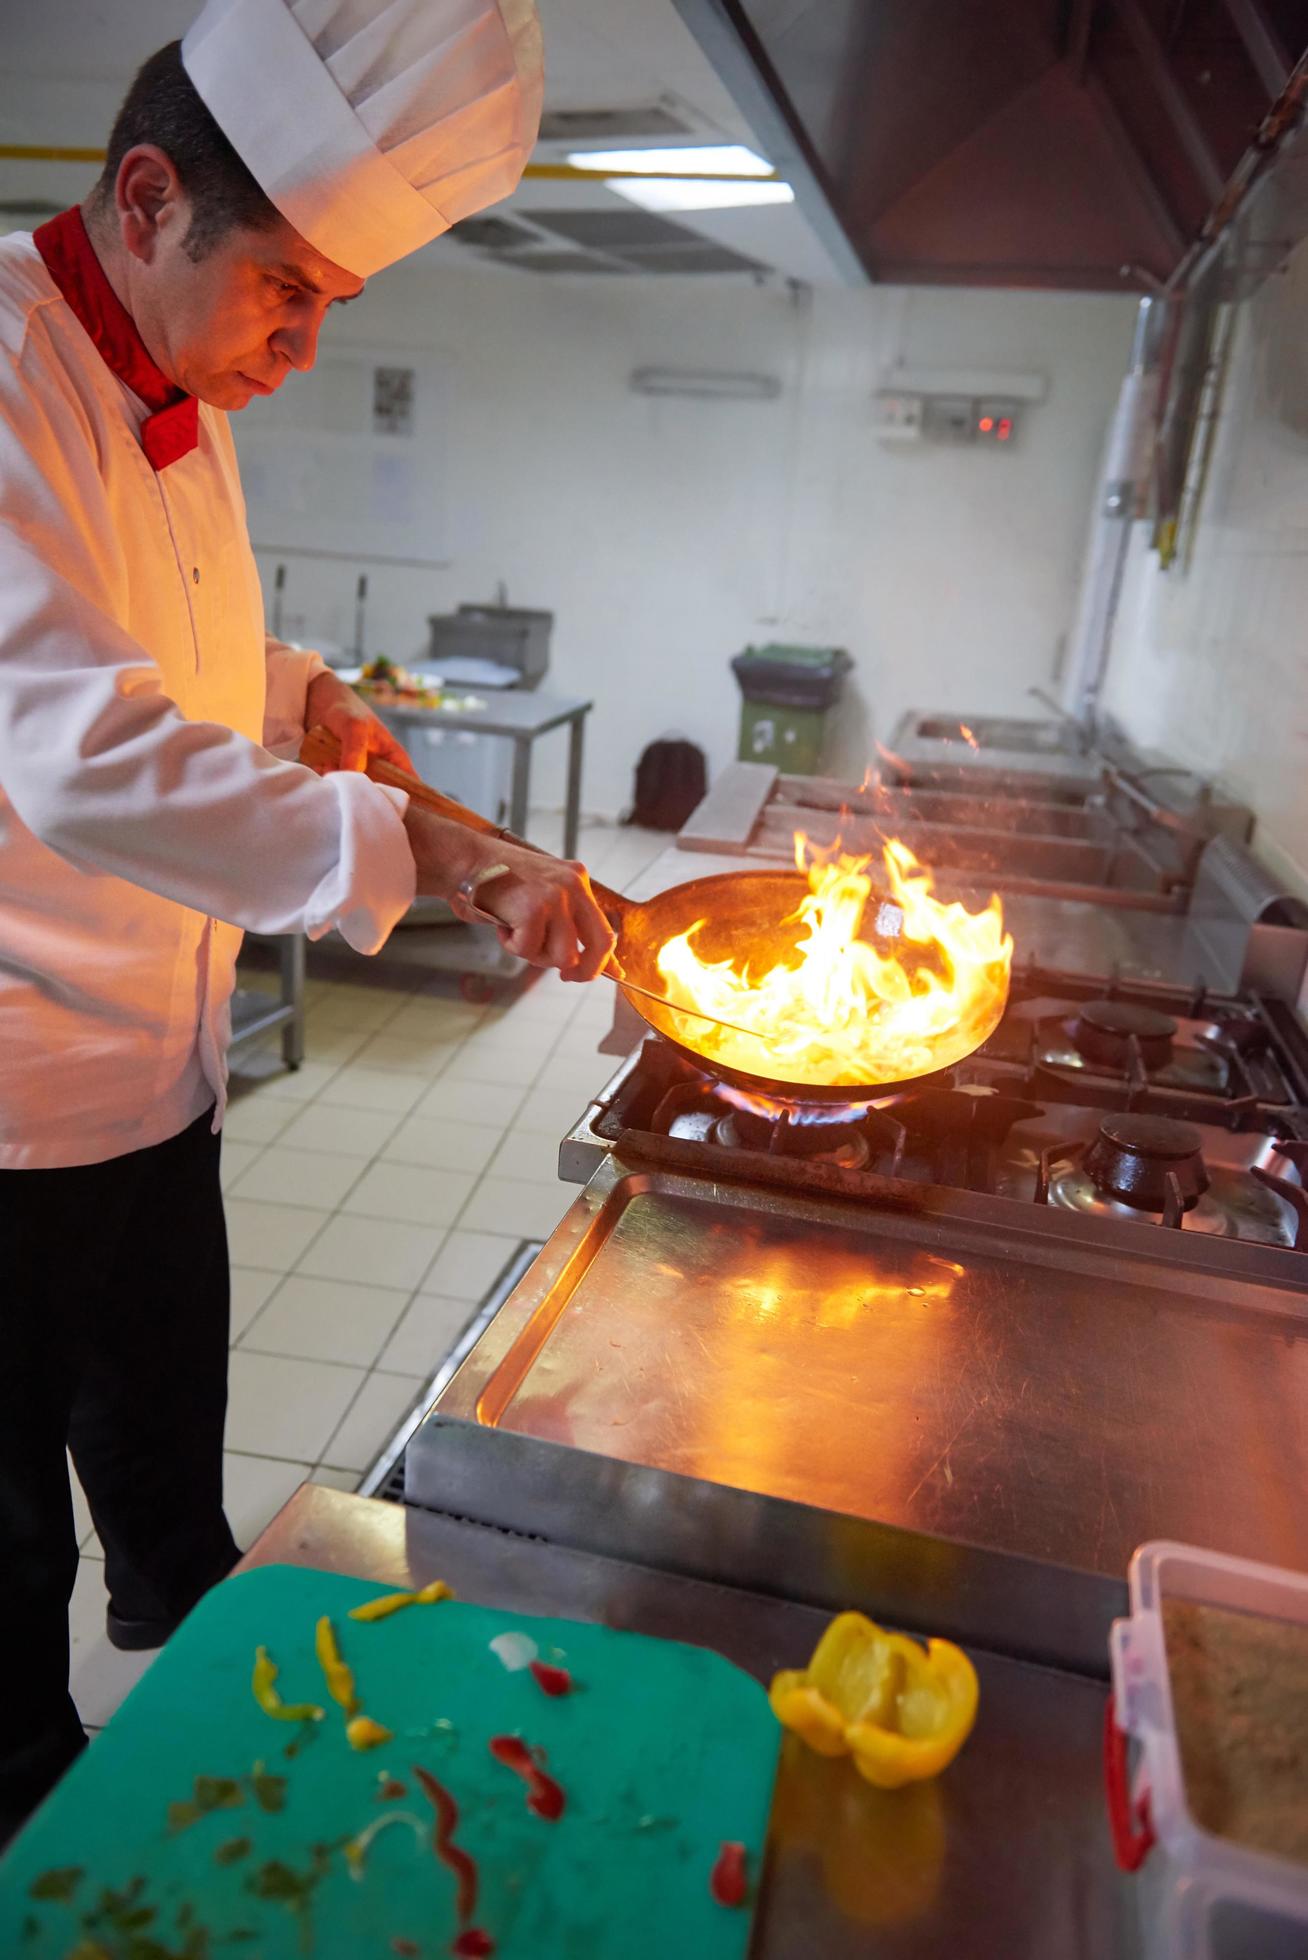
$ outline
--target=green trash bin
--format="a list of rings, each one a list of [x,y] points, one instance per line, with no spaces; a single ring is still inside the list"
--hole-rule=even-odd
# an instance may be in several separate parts
[[[809,775],[821,773],[826,766],[835,714],[851,659],[844,649],[771,644],[747,649],[730,663],[741,688],[742,702],[738,759],[772,764],[788,774]]]

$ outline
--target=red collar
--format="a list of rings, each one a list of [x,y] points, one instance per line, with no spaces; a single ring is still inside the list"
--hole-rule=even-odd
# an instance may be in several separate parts
[[[152,411],[140,427],[142,447],[156,473],[196,448],[198,440],[198,401],[175,387],[152,360],[131,317],[115,293],[90,243],[79,208],[73,207],[38,228],[33,239],[51,277],[107,365]]]

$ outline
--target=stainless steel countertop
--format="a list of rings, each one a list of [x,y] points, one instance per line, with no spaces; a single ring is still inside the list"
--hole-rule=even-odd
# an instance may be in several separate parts
[[[534,738],[587,714],[594,704],[590,698],[572,697],[525,689],[486,689],[479,693],[473,685],[466,691],[484,704],[481,708],[431,707],[400,702],[377,704],[386,719],[520,739]]]
[[[892,1602],[898,1616],[1035,1657],[1094,1665],[1084,1646],[1063,1644],[1074,1597],[1080,1638],[1101,1657],[1133,1548],[1157,1536],[1308,1568],[1308,1307],[1302,1289],[1302,1255],[1269,1247],[1233,1269],[1224,1242],[963,1193],[809,1168],[835,1190],[788,1188],[793,1165],[734,1172],[692,1144],[628,1138],[596,1173],[445,1389],[410,1451],[411,1489],[427,1502],[467,1464],[463,1514],[612,1553],[611,1528],[644,1561],[757,1586],[764,1580],[724,1562],[745,1546],[748,1493],[832,1518],[869,1521],[958,1559],[1046,1574],[1027,1603],[1015,1571],[1004,1615],[961,1621],[962,1593],[935,1585],[929,1563]],[[1039,1645],[1029,1646],[1045,1596],[1056,1602],[1055,1623]],[[561,1451],[569,1460],[539,1489],[541,1461]],[[1098,1591],[1094,1613],[1079,1602],[1086,1584]]]
[[[975,1651],[982,1695],[977,1729],[957,1762],[937,1782],[902,1792],[874,1792],[844,1762],[819,1759],[788,1737],[783,1747],[752,1960],[1093,1960],[1133,1960],[1139,1951],[1131,1892],[1113,1866],[1103,1808],[1100,1751],[1106,1689],[1093,1681]],[[305,1485],[261,1536],[242,1564],[291,1563],[411,1587],[441,1576],[462,1596],[509,1610],[568,1616],[711,1647],[765,1683],[777,1668],[806,1661],[827,1617],[804,1604],[680,1578],[445,1517]]]

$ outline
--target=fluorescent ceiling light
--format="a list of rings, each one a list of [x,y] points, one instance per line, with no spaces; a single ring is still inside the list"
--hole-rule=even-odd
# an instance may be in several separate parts
[[[718,180],[701,183],[665,178],[633,179],[605,179],[605,188],[651,212],[708,211],[741,207],[790,203],[794,195],[790,185],[778,181]]]
[[[720,145],[707,147],[687,147],[665,146],[630,150],[573,152],[567,160],[575,168],[598,172],[634,172],[654,176],[665,176],[670,173],[735,178],[772,177],[772,165],[743,145]]]

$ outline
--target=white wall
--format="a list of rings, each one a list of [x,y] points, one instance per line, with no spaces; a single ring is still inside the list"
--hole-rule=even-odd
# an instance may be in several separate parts
[[[1221,780],[1258,814],[1257,849],[1308,897],[1308,441],[1308,250],[1307,245],[1241,309],[1192,555],[1163,573],[1149,548],[1147,525],[1138,526],[1124,585],[1104,703],[1134,736]]]
[[[1022,710],[1028,686],[1049,681],[1069,621],[1096,461],[1128,347],[1132,308],[1126,299],[1014,294],[823,290],[802,298],[780,289],[670,278],[555,280],[479,267],[393,269],[329,326],[325,351],[409,349],[428,385],[426,441],[440,444],[445,493],[432,506],[431,551],[445,562],[431,571],[289,558],[286,613],[304,617],[306,633],[351,642],[355,577],[370,571],[367,648],[405,658],[422,643],[427,613],[491,596],[502,579],[513,603],[551,607],[557,615],[551,687],[595,697],[584,794],[588,809],[613,814],[628,801],[635,760],[645,742],[674,728],[704,745],[714,771],[733,756],[739,700],[727,661],[745,645],[773,639],[846,645],[857,660],[857,688],[841,727],[840,770],[857,777],[905,705]],[[884,364],[901,355],[915,364],[1042,369],[1050,375],[1049,401],[1029,411],[1013,451],[884,448],[874,436],[871,399]],[[780,375],[785,391],[774,403],[653,401],[629,391],[628,374],[640,364],[755,369]],[[535,801],[557,802],[562,776],[546,742]],[[256,543],[280,543],[264,509],[253,525]],[[250,432],[270,410],[257,403],[236,425]],[[274,559],[260,555],[267,587]]]

